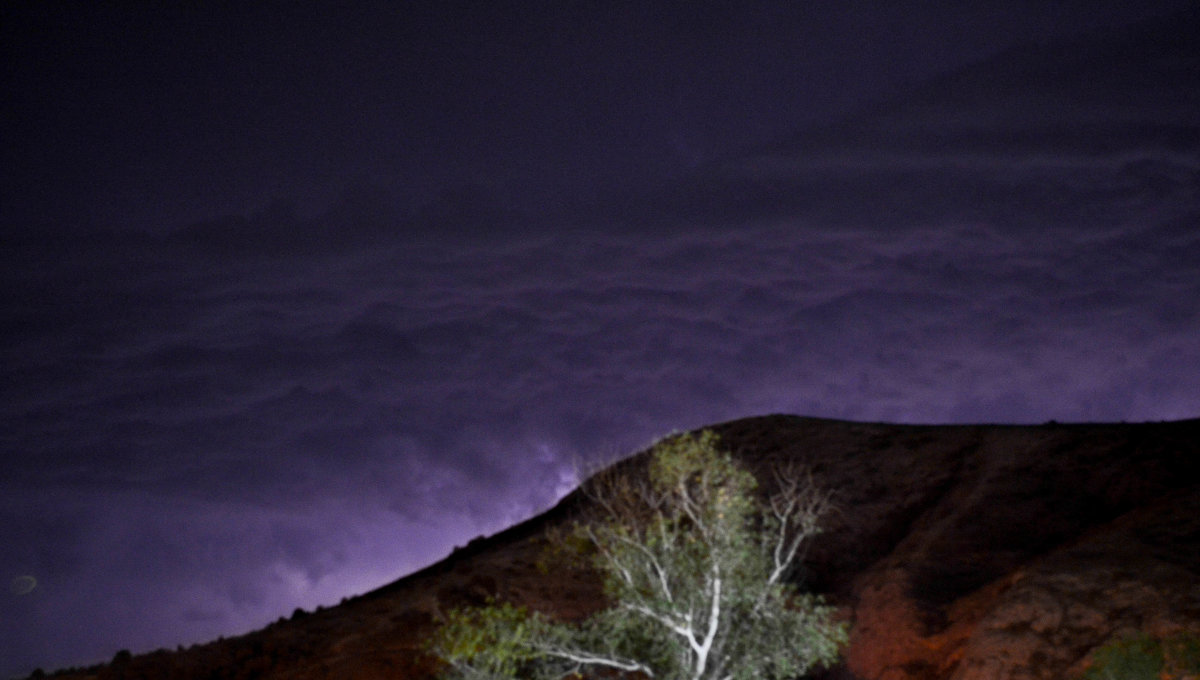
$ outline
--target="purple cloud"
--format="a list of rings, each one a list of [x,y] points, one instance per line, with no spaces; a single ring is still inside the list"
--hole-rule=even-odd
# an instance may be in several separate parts
[[[1052,108],[1058,127],[1043,126],[1046,110],[999,102],[989,118],[964,93],[988,81],[977,72],[854,122],[699,169],[687,178],[569,210],[523,215],[483,188],[448,191],[423,210],[406,210],[378,192],[355,191],[324,214],[303,216],[282,203],[253,215],[198,223],[169,234],[27,234],[0,253],[0,283],[11,298],[0,312],[1,579],[35,578],[37,587],[4,590],[0,656],[20,665],[91,662],[126,647],[141,651],[228,635],[372,588],[445,555],[455,545],[543,509],[571,487],[577,461],[593,464],[630,451],[669,431],[766,412],[901,422],[1129,421],[1195,417],[1200,406],[1200,206],[1193,91],[1153,88],[1160,98]]]

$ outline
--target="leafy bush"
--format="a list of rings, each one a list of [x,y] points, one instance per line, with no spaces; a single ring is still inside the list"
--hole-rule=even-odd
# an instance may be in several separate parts
[[[1159,639],[1143,633],[1132,637],[1112,642],[1100,648],[1094,653],[1091,665],[1082,677],[1086,680],[1194,680],[1200,677],[1200,638],[1191,634],[1181,634]]]

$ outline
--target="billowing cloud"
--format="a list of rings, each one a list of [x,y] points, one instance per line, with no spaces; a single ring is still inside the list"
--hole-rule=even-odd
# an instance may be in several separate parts
[[[190,246],[148,241],[131,268],[117,261],[80,271],[75,281],[37,293],[61,311],[6,338],[4,418],[7,456],[3,567],[7,578],[33,574],[40,582],[6,639],[25,645],[82,603],[117,618],[130,613],[120,638],[98,639],[91,627],[56,633],[90,638],[89,655],[137,643],[169,646],[267,622],[297,607],[331,602],[439,557],[470,535],[490,531],[546,506],[568,488],[575,459],[610,458],[671,430],[772,410],[871,420],[930,422],[1159,419],[1195,416],[1200,385],[1200,235],[1150,213],[1130,211],[1120,228],[1010,232],[1003,223],[931,223],[925,229],[814,229],[803,217],[639,236],[599,231],[540,235],[498,246],[465,241],[279,256],[196,257]]]
[[[1097,101],[1075,137],[1020,117],[978,118],[977,130],[956,129],[948,113],[967,104],[917,99],[912,106],[702,169],[689,179],[574,213],[526,217],[505,209],[479,187],[448,191],[423,210],[404,213],[375,191],[355,191],[323,216],[301,217],[283,203],[252,216],[199,223],[165,236],[132,233],[19,240],[0,254],[0,283],[10,298],[0,313],[0,441],[4,448],[0,493],[0,581],[36,578],[36,589],[7,588],[0,626],[0,657],[22,664],[79,663],[107,658],[118,648],[172,647],[260,626],[289,612],[364,591],[443,556],[454,546],[545,508],[572,485],[576,466],[621,455],[669,431],[766,412],[901,422],[1135,421],[1200,415],[1200,156],[1193,124],[1161,101],[1131,123],[1129,106]]]

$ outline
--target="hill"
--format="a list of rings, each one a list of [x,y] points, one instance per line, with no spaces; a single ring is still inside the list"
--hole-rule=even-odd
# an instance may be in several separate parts
[[[818,485],[835,491],[839,509],[808,555],[805,586],[828,595],[854,624],[845,664],[827,676],[884,680],[1071,677],[1081,671],[1094,649],[1131,630],[1165,635],[1180,631],[1200,632],[1200,420],[1161,423],[1016,426],[927,426],[856,423],[777,415],[728,422],[715,427],[726,446],[758,473],[779,460],[799,460],[811,465]],[[377,590],[317,612],[301,612],[255,633],[181,650],[132,657],[122,654],[105,666],[58,675],[65,678],[108,678],[420,679],[432,677],[434,663],[419,650],[446,610],[498,596],[566,618],[584,616],[602,603],[595,574],[561,564],[547,548],[546,530],[575,516],[584,500],[575,492],[547,512],[493,536],[475,540],[441,562]],[[644,452],[622,462],[635,473]]]

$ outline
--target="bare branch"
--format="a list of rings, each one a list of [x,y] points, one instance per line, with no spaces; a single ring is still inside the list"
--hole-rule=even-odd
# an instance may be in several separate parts
[[[786,464],[772,468],[772,477],[778,489],[769,499],[765,508],[776,525],[775,537],[771,547],[773,567],[768,583],[777,583],[792,569],[807,542],[819,532],[819,520],[832,508],[831,493],[823,491],[816,485],[808,468],[797,464]]]
[[[549,656],[572,662],[580,666],[587,665],[598,665],[628,672],[641,672],[650,677],[656,676],[652,669],[646,665],[639,662],[601,655],[579,650],[565,648],[552,645],[539,645],[535,646],[539,651]]]

